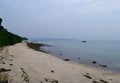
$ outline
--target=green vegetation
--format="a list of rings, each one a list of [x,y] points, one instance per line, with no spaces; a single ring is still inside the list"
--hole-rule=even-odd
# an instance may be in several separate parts
[[[29,83],[29,77],[25,70],[23,69],[25,68],[21,68],[23,81],[26,81],[26,83]]]
[[[22,40],[26,40],[28,38],[21,37],[12,33],[8,31],[7,32],[7,28],[6,30],[1,24],[2,20],[0,17],[0,47],[9,45],[13,45],[13,44],[21,42]]]
[[[0,74],[0,83],[2,82],[7,83],[8,81],[8,75],[6,74]]]
[[[22,41],[22,38],[19,36],[13,34],[7,31],[0,31],[0,46],[2,46],[11,45]]]

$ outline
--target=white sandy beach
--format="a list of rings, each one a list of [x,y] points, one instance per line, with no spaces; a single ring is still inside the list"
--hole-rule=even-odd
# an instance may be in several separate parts
[[[9,83],[120,83],[120,74],[119,74],[112,72],[99,69],[92,67],[85,66],[81,64],[73,63],[75,62],[65,61],[63,60],[55,57],[49,54],[37,51],[34,50],[28,47],[27,47],[26,43],[20,43],[15,45],[6,47],[2,50],[0,52],[0,56],[1,56],[5,57],[1,60],[6,63],[4,64],[0,63],[0,68],[10,69],[12,70],[8,72],[9,78]]]

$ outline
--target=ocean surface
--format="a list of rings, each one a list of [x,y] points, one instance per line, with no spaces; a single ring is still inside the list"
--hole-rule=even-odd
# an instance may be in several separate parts
[[[112,71],[119,72],[120,74],[120,40],[87,40],[86,44],[85,42],[81,42],[81,40],[67,39],[36,39],[35,43],[40,43],[49,45],[51,46],[45,46],[41,48],[43,50],[49,52],[49,53],[62,59],[70,59],[70,61],[73,61],[81,64],[81,63],[83,64],[92,66],[97,67],[103,69],[107,69]],[[104,68],[105,67],[98,66],[100,65],[104,65],[108,66]],[[94,61],[96,61],[96,64],[91,63]]]

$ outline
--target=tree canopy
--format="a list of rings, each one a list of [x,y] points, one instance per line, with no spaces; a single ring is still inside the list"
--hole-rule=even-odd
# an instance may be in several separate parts
[[[27,38],[19,36],[8,31],[6,31],[8,30],[4,28],[1,23],[2,23],[2,19],[0,17],[0,47],[9,45],[13,45],[13,44],[21,42],[23,39],[27,39]]]

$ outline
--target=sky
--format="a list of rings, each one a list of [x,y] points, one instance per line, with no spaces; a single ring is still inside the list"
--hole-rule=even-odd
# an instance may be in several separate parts
[[[120,0],[0,0],[0,16],[3,20],[3,21],[2,25],[7,29],[12,32],[25,37],[31,38],[35,37],[36,38],[58,38],[77,39],[96,40],[94,39],[101,40],[120,40]]]

